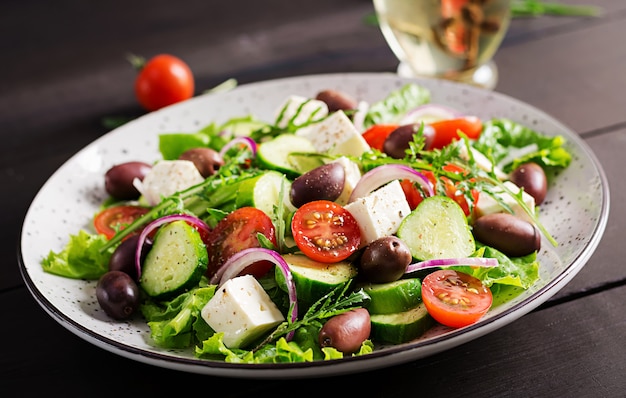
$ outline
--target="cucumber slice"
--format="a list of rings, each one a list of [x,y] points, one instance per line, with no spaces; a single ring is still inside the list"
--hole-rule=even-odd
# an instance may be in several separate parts
[[[236,208],[250,206],[255,207],[263,211],[271,217],[274,212],[274,206],[281,204],[286,205],[284,214],[288,214],[296,209],[290,202],[288,197],[290,189],[291,183],[283,174],[276,171],[269,171],[244,181],[241,185],[237,194],[236,203]],[[283,194],[285,198],[280,198],[280,194],[284,183]]]
[[[381,284],[368,284],[363,287],[364,291],[372,298],[366,307],[371,314],[388,314],[406,311],[417,306],[422,302],[421,293],[421,280],[418,278],[409,278]]]
[[[425,260],[443,258],[453,258],[468,257],[476,250],[474,238],[463,210],[454,200],[445,196],[433,196],[425,199],[406,217],[402,221],[396,235],[405,242],[409,248],[413,257],[418,260]]]
[[[301,254],[287,254],[282,256],[289,266],[296,288],[298,300],[307,303],[312,303],[342,284],[347,282],[357,275],[357,268],[351,263],[347,261],[342,261],[335,263],[323,263],[312,260]],[[282,290],[287,291],[286,283],[282,272],[276,268],[275,275],[277,284]]]
[[[423,302],[416,307],[404,312],[389,314],[381,314],[371,315],[371,338],[378,341],[395,344],[401,344],[412,340],[424,334],[428,329],[434,325],[434,320],[429,314]]]
[[[301,136],[286,133],[278,136],[269,141],[263,142],[258,146],[257,157],[260,164],[264,167],[284,173],[290,178],[294,178],[323,164],[321,159],[316,156],[299,156],[294,153],[316,153],[315,148],[310,140]]]
[[[140,279],[140,285],[148,295],[157,299],[166,299],[175,296],[196,285],[206,271],[208,262],[208,256],[206,248],[198,231],[184,221],[178,220],[165,225],[160,228],[154,238],[154,243],[145,260]]]

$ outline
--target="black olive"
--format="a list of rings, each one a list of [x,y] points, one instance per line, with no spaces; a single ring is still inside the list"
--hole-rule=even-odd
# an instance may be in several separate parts
[[[216,173],[219,168],[224,165],[224,161],[218,152],[210,148],[193,148],[186,151],[179,156],[179,160],[185,160],[192,161],[202,176],[206,178]]]
[[[412,262],[412,257],[408,246],[401,240],[394,236],[387,236],[378,239],[370,243],[364,250],[360,258],[359,268],[363,276],[369,281],[375,283],[382,283],[391,282],[399,279],[405,273],[407,266]]]
[[[325,200],[334,201],[340,196],[343,190],[345,182],[345,171],[342,165],[337,162],[333,162],[320,166],[296,178],[292,183],[290,191],[290,200],[294,206],[299,207],[306,203],[316,200]]]
[[[414,141],[414,136],[419,130],[422,124],[418,123],[414,123],[400,126],[390,133],[385,140],[383,144],[383,152],[389,156],[396,159],[403,159],[406,154],[406,150],[409,149],[409,144]],[[423,132],[423,136],[425,140],[423,149],[428,150],[432,144],[434,133],[434,129],[428,125],[424,125]]]
[[[371,330],[371,321],[369,313],[365,308],[359,308],[331,317],[323,326],[320,330],[318,338],[321,347],[332,347],[344,353],[352,353],[357,351],[365,340],[369,337]]]
[[[528,221],[509,213],[493,213],[478,218],[473,225],[472,231],[475,239],[484,244],[492,247],[511,257],[518,257],[527,255],[539,250],[541,246],[541,236],[537,227]]]
[[[142,180],[151,169],[151,165],[143,162],[133,161],[131,162],[121,163],[110,168],[105,174],[105,188],[108,194],[113,197],[120,200],[130,200],[139,198],[140,194],[133,184],[133,180],[136,178]]]
[[[544,200],[547,193],[547,178],[544,170],[538,163],[530,162],[518,166],[511,174],[510,180],[534,198],[537,205],[541,204]]]

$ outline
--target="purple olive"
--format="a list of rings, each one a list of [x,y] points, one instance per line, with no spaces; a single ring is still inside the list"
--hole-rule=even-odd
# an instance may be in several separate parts
[[[357,351],[365,340],[368,339],[371,331],[371,321],[369,312],[363,308],[357,308],[332,317],[324,324],[319,333],[319,343],[321,347],[332,347],[344,353],[353,353]]]
[[[537,205],[541,204],[544,200],[547,193],[547,178],[544,169],[536,163],[530,162],[518,166],[511,174],[510,180],[534,198]]]
[[[407,267],[412,261],[412,256],[408,247],[403,241],[394,236],[385,236],[370,243],[364,250],[360,258],[359,267],[361,274],[369,281],[373,283],[382,283],[391,282],[400,279],[405,272]]]
[[[109,271],[99,278],[96,288],[96,295],[98,302],[107,315],[118,320],[123,320],[128,318],[134,314],[139,307],[140,301],[140,295],[138,286],[132,278],[127,274],[121,271]]]
[[[108,194],[114,198],[121,200],[130,200],[139,198],[140,194],[133,184],[133,180],[136,178],[142,181],[151,168],[152,166],[144,162],[132,161],[112,166],[105,174],[105,188]]]
[[[210,148],[193,148],[186,151],[179,156],[179,160],[185,160],[192,161],[202,176],[206,178],[216,173],[219,168],[224,165],[224,161],[218,152]]]
[[[345,171],[342,165],[337,162],[333,162],[320,166],[296,178],[292,183],[290,191],[290,200],[294,206],[299,207],[306,203],[316,200],[327,200],[334,201],[340,196],[343,190],[345,182]]]
[[[335,90],[331,90],[329,89],[321,91],[317,94],[316,99],[325,102],[329,108],[329,112],[334,112],[338,110],[352,110],[357,108],[357,102],[351,97],[345,93]]]
[[[494,213],[480,217],[474,222],[472,230],[475,239],[484,244],[492,247],[511,257],[518,257],[527,255],[539,250],[541,246],[541,235],[537,227],[528,221],[509,213]]]
[[[403,159],[406,154],[406,150],[409,149],[409,144],[414,141],[414,136],[419,130],[421,126],[421,123],[415,123],[400,126],[390,133],[385,140],[383,144],[383,152],[389,156],[396,159]],[[428,125],[424,125],[423,132],[423,136],[425,140],[423,149],[427,150],[431,147],[433,139],[435,133],[433,128]]]

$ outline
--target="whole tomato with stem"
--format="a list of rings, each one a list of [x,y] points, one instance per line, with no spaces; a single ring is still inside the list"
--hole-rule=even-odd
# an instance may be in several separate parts
[[[141,106],[148,111],[154,111],[169,105],[189,99],[194,95],[195,83],[193,74],[189,66],[184,61],[177,57],[169,54],[159,54],[146,61],[143,57],[133,55],[129,56],[129,60],[139,72],[136,78],[134,88],[136,97]]]

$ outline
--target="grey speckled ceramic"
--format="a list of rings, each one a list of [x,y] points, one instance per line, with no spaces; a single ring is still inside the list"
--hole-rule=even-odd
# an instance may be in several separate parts
[[[609,210],[609,195],[607,181],[599,164],[587,146],[573,131],[540,110],[504,95],[446,81],[405,79],[391,74],[362,73],[305,76],[257,83],[241,86],[232,91],[201,96],[147,115],[121,127],[90,144],[65,163],[46,183],[35,198],[25,218],[21,238],[21,271],[28,287],[39,304],[61,325],[85,340],[113,353],[144,363],[191,372],[230,377],[265,378],[313,377],[357,372],[399,364],[446,350],[500,328],[539,306],[571,280],[585,264],[597,246],[605,228]],[[41,260],[50,250],[60,251],[71,235],[82,229],[92,231],[89,221],[105,196],[103,174],[114,164],[134,160],[150,162],[158,159],[158,134],[168,132],[193,132],[211,122],[222,123],[230,117],[251,114],[268,121],[273,120],[275,110],[288,95],[314,96],[320,90],[330,88],[342,90],[361,100],[375,102],[409,81],[417,82],[431,90],[432,102],[450,106],[482,118],[507,117],[550,135],[561,134],[568,140],[567,147],[573,154],[573,163],[554,180],[541,211],[541,220],[559,244],[556,248],[544,240],[540,254],[541,281],[527,291],[493,310],[479,323],[458,330],[438,329],[414,342],[379,349],[370,355],[333,361],[298,364],[252,365],[230,364],[196,359],[191,351],[162,350],[150,344],[148,327],[140,318],[126,323],[113,321],[100,309],[95,296],[95,282],[67,279],[42,272]]]

